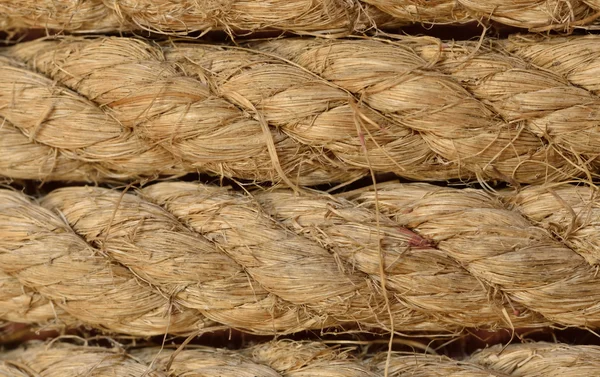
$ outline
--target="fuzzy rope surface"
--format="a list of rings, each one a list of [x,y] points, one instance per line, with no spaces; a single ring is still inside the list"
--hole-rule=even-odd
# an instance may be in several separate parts
[[[260,191],[250,195],[223,188],[179,182],[150,185],[134,194],[100,188],[76,187],[57,189],[37,202],[9,190],[0,190],[0,318],[9,321],[62,327],[80,324],[111,332],[145,336],[168,333],[185,334],[219,325],[259,334],[288,333],[329,327],[392,330],[420,332],[457,333],[466,328],[532,328],[552,325],[591,328],[600,327],[600,279],[598,275],[600,207],[597,190],[567,185],[530,187],[519,192],[491,196],[479,190],[442,188],[425,184],[385,184],[376,192],[371,188],[334,197],[318,193],[297,195],[288,190]]]
[[[187,349],[178,352],[171,349],[139,348],[128,351],[89,346],[81,346],[57,342],[48,345],[32,343],[15,350],[0,354],[0,376],[21,377],[37,376],[42,377],[60,376],[65,377],[77,376],[104,377],[120,376],[141,377],[192,376],[279,377],[283,376],[296,377],[318,376],[323,377],[375,377],[384,375],[386,354],[378,354],[358,359],[350,353],[351,349],[330,348],[316,342],[277,341],[235,351],[199,347]],[[573,346],[547,343],[512,344],[505,348],[498,346],[479,351],[463,360],[458,361],[442,356],[404,353],[392,354],[388,371],[390,376],[436,376],[501,377],[516,376],[523,377],[594,376],[600,367],[600,349],[595,346]]]
[[[396,41],[283,39],[255,43],[244,48],[190,43],[156,45],[145,40],[118,38],[43,40],[20,44],[0,52],[0,175],[18,179],[98,181],[141,180],[199,172],[238,179],[306,185],[351,181],[374,173],[392,173],[415,180],[471,179],[505,181],[513,184],[568,180],[579,176],[592,181],[598,174],[600,103],[598,84],[600,61],[599,37],[593,36],[540,40],[514,39],[508,42],[487,40],[481,45],[469,42],[446,43],[433,38],[406,38]],[[569,54],[560,52],[567,45]]]
[[[264,30],[281,30],[299,33],[323,34],[327,33],[344,34],[363,31],[375,27],[384,28],[402,23],[453,24],[490,20],[512,26],[536,30],[563,29],[591,24],[600,14],[600,0],[487,0],[483,1],[467,0],[332,0],[271,0],[265,1],[199,0],[95,0],[81,1],[77,0],[43,1],[0,0],[0,29],[33,28],[57,29],[72,32],[109,32],[137,30],[141,29],[166,34],[183,34],[196,31],[223,30],[231,33]]]

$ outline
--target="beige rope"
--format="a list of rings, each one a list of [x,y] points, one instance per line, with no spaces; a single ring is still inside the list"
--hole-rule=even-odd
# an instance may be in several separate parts
[[[296,342],[283,340],[259,345],[235,351],[201,347],[189,348],[177,353],[173,349],[142,348],[125,351],[117,348],[113,349],[89,346],[79,346],[57,342],[46,345],[39,343],[31,343],[21,348],[0,355],[0,375],[20,377],[81,376],[140,376],[162,377],[171,376],[221,376],[252,377],[256,376],[273,377],[279,376],[300,377],[311,376],[334,377],[374,377],[383,375],[384,354],[371,355],[360,359],[353,356],[350,349],[340,348],[329,348],[318,342]],[[438,376],[501,377],[583,376],[594,375],[600,366],[600,349],[596,346],[573,346],[547,343],[512,344],[504,349],[498,346],[479,351],[459,362],[443,356],[403,353],[392,354],[390,376]],[[173,356],[173,363],[169,366],[169,359]]]
[[[55,190],[37,204],[10,190],[0,191],[0,291],[1,319],[27,323],[66,325],[81,323],[109,331],[136,335],[189,334],[200,328],[219,324],[259,334],[287,333],[331,327],[389,330],[389,317],[380,283],[380,251],[385,262],[385,282],[396,331],[460,332],[464,327],[485,329],[537,327],[552,325],[598,328],[600,321],[598,262],[600,212],[596,190],[562,184],[555,187],[533,186],[520,192],[491,196],[481,191],[444,188],[422,184],[389,184],[378,187],[380,218],[379,227],[374,208],[374,190],[366,189],[336,198],[317,193],[299,195],[287,190],[256,192],[251,196],[222,188],[179,182],[153,184],[136,194],[97,188],[74,187]]]
[[[40,2],[16,0],[1,0],[0,5],[0,30],[27,27],[63,30],[74,32],[106,32],[144,30],[169,34],[183,34],[196,31],[224,30],[230,33],[241,33],[260,30],[281,30],[303,33],[344,35],[356,31],[364,31],[375,26],[384,28],[410,22],[433,24],[452,24],[490,20],[507,25],[538,30],[558,29],[567,30],[572,27],[589,25],[599,16],[600,4],[597,0],[521,0],[517,1],[493,0],[478,1],[473,0],[321,0],[317,2],[308,0],[271,0],[267,1],[197,0],[124,0],[58,1],[44,0]]]
[[[221,176],[254,181],[281,181],[282,173],[295,184],[307,185],[351,181],[368,174],[369,165],[377,173],[393,173],[415,180],[473,179],[506,181],[514,184],[564,180],[579,177],[589,180],[597,177],[600,148],[597,126],[600,101],[597,91],[598,37],[592,36],[527,41],[526,37],[505,42],[486,40],[480,45],[468,42],[445,43],[433,38],[405,38],[392,43],[376,40],[333,40],[289,39],[260,42],[243,48],[197,44],[167,44],[160,46],[143,40],[116,38],[46,40],[25,43],[4,50],[0,60],[0,175],[18,179],[105,181],[148,179],[199,171]],[[569,46],[569,55],[561,54],[556,46]],[[364,134],[357,134],[357,120]]]

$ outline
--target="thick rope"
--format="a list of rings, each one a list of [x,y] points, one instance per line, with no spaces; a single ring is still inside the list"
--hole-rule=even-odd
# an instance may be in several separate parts
[[[598,177],[600,145],[597,128],[600,99],[597,91],[600,38],[593,36],[530,41],[525,38],[508,42],[484,41],[483,45],[467,42],[445,43],[433,38],[406,38],[398,41],[285,39],[257,43],[245,48],[195,44],[167,44],[160,46],[143,40],[116,38],[47,40],[24,43],[2,51],[0,67],[0,175],[21,179],[99,181],[135,180],[197,172],[254,181],[285,181],[303,185],[350,181],[367,175],[370,167],[377,173],[393,173],[414,180],[476,179],[505,181],[514,184],[565,180],[577,177],[589,180]],[[556,46],[571,46],[569,55],[560,55]],[[536,61],[546,61],[543,68]]]
[[[301,33],[341,35],[368,30],[373,27],[383,28],[411,22],[431,24],[458,24],[477,21],[484,22],[490,20],[507,25],[541,31],[551,29],[568,30],[573,27],[585,26],[594,22],[600,15],[600,2],[596,0],[522,0],[516,1],[494,0],[477,1],[473,0],[322,0],[318,1],[304,0],[237,1],[225,0],[162,0],[158,1],[142,0],[39,1],[1,0],[0,5],[0,29],[29,28],[42,28],[73,32],[108,32],[142,30],[170,34],[182,34],[201,31],[222,30],[232,33],[240,33],[262,30],[281,30]]]
[[[157,377],[178,376],[301,377],[309,376],[336,377],[372,377],[383,376],[383,361],[386,355],[378,354],[357,358],[353,355],[350,348],[330,348],[316,342],[295,342],[286,340],[258,345],[237,351],[199,347],[176,351],[172,349],[140,348],[127,351],[119,348],[105,348],[56,342],[48,344],[33,343],[0,355],[0,375],[15,377],[87,376],[94,377],[106,376]],[[460,361],[441,356],[405,353],[393,354],[391,358],[390,376],[440,376],[501,377],[516,376],[523,377],[582,376],[595,375],[600,367],[600,349],[596,346],[574,346],[546,343],[513,344],[505,348],[496,346],[480,351]]]
[[[380,251],[385,262],[385,283],[395,327],[397,331],[459,332],[464,328],[530,328],[554,325],[593,328],[600,327],[600,279],[598,275],[600,206],[594,189],[565,185],[527,188],[521,192],[491,196],[481,191],[444,188],[423,184],[389,184],[378,187],[380,220],[377,224],[372,188],[336,197],[316,193],[299,195],[287,190],[255,192],[252,196],[216,187],[179,182],[153,184],[134,195],[101,188],[70,187],[54,191],[36,203],[13,191],[0,191],[0,266],[3,301],[10,309],[0,319],[27,323],[65,325],[80,323],[107,331],[137,335],[186,334],[217,324],[259,334],[287,333],[331,327],[389,330],[390,319],[381,287]]]

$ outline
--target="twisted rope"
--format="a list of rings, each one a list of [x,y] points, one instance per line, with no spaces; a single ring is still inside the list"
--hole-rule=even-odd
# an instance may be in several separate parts
[[[106,181],[145,179],[199,172],[253,181],[270,181],[306,185],[351,181],[367,175],[370,168],[377,173],[393,173],[414,180],[474,179],[507,181],[513,184],[564,180],[579,177],[591,180],[597,177],[599,148],[597,130],[599,103],[597,74],[598,59],[597,36],[527,41],[526,37],[505,42],[490,40],[481,45],[469,42],[445,43],[433,38],[407,38],[394,42],[375,40],[277,40],[255,43],[244,48],[195,44],[154,44],[143,40],[119,38],[40,40],[5,49],[0,57],[0,174],[12,178],[50,180]],[[560,53],[562,46],[570,46],[568,55]]]
[[[101,188],[72,187],[55,190],[37,203],[7,189],[0,192],[0,266],[2,291],[2,319],[30,323],[79,323],[109,331],[143,336],[167,333],[186,334],[217,324],[259,334],[287,333],[328,327],[390,330],[389,304],[396,331],[459,332],[466,327],[490,329],[536,327],[555,325],[597,329],[600,322],[598,259],[600,213],[596,191],[590,188],[565,185],[526,188],[520,192],[491,196],[480,191],[443,188],[422,184],[388,184],[378,188],[380,219],[375,212],[375,192],[370,188],[336,197],[317,193],[298,195],[286,190],[255,192],[251,196],[222,188],[179,182],[153,184],[134,195]],[[384,275],[380,271],[380,254],[384,264]],[[383,277],[388,299],[380,286]]]
[[[326,34],[345,34],[364,31],[373,27],[386,28],[409,22],[433,24],[459,24],[469,22],[490,20],[512,26],[537,30],[562,29],[590,25],[600,16],[600,3],[596,0],[534,0],[518,1],[488,0],[484,1],[464,0],[438,0],[432,1],[408,0],[322,0],[317,2],[306,0],[271,0],[262,2],[221,0],[217,1],[167,0],[156,1],[140,0],[43,1],[39,2],[11,0],[1,0],[0,5],[0,29],[29,28],[43,28],[74,32],[106,32],[142,30],[168,34],[184,34],[197,31],[224,30],[231,33],[264,30],[281,30],[299,33]]]
[[[171,349],[145,348],[135,349],[128,351],[88,346],[78,346],[59,342],[49,345],[34,343],[0,355],[0,374],[8,376],[28,377],[33,375],[43,377],[59,375],[67,377],[74,376],[147,376],[156,377],[197,375],[239,376],[243,377],[260,376],[270,377],[281,376],[297,377],[317,375],[325,377],[347,376],[370,377],[383,376],[385,355],[377,354],[359,359],[352,356],[351,349],[341,349],[329,348],[317,342],[277,341],[235,351],[200,347],[177,352]],[[460,361],[453,360],[446,357],[420,354],[393,354],[390,360],[389,376],[443,376],[466,375],[476,377],[502,377],[573,376],[594,375],[600,365],[600,351],[597,346],[573,346],[545,343],[514,344],[503,348],[497,346],[482,350]]]

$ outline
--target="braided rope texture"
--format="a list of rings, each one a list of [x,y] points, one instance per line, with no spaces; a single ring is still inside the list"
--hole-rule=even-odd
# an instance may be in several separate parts
[[[218,325],[258,334],[290,333],[327,328],[459,334],[464,328],[500,329],[556,326],[598,329],[600,322],[600,279],[598,275],[600,207],[595,189],[569,185],[531,186],[518,192],[502,192],[493,196],[480,190],[443,188],[426,184],[388,184],[333,196],[317,192],[299,194],[285,189],[244,193],[225,188],[181,182],[165,182],[127,193],[102,188],[80,187],[60,188],[35,202],[11,190],[0,190],[0,319],[43,326],[70,327],[84,325],[109,332],[145,336],[168,333],[184,335]]]
[[[386,354],[378,354],[358,359],[352,356],[349,349],[329,348],[318,342],[277,341],[234,351],[199,347],[180,351],[170,349],[148,348],[133,349],[128,351],[89,346],[80,346],[58,342],[48,345],[32,343],[0,355],[0,376],[13,377],[52,377],[56,376],[67,377],[83,376],[98,377],[126,376],[135,377],[197,376],[248,377],[262,376],[267,377],[305,377],[309,376],[332,377],[375,377],[384,375]],[[573,346],[545,343],[511,345],[503,348],[497,346],[479,351],[459,362],[443,356],[404,353],[392,354],[388,370],[389,376],[500,377],[516,376],[523,377],[595,376],[600,368],[600,349],[596,346]]]
[[[223,30],[234,33],[262,30],[280,30],[298,33],[333,34],[343,35],[376,27],[383,28],[395,26],[403,23],[452,24],[491,20],[502,24],[539,31],[553,29],[565,29],[592,24],[600,11],[600,0],[428,0],[322,0],[318,1],[304,0],[235,1],[229,0],[63,0],[57,1],[0,0],[0,29],[7,30],[18,28],[42,28],[73,32],[107,32],[141,30],[170,34],[183,34],[196,31]]]
[[[128,181],[197,172],[250,181],[311,185],[351,181],[374,173],[392,173],[413,180],[477,179],[508,182],[513,184],[596,178],[599,170],[600,74],[600,39],[595,36],[544,39],[524,36],[497,41],[445,43],[435,38],[405,38],[397,41],[288,39],[259,42],[242,47],[188,43],[169,43],[161,45],[139,39],[109,38],[39,40],[0,50],[0,175],[16,179],[99,181]]]

